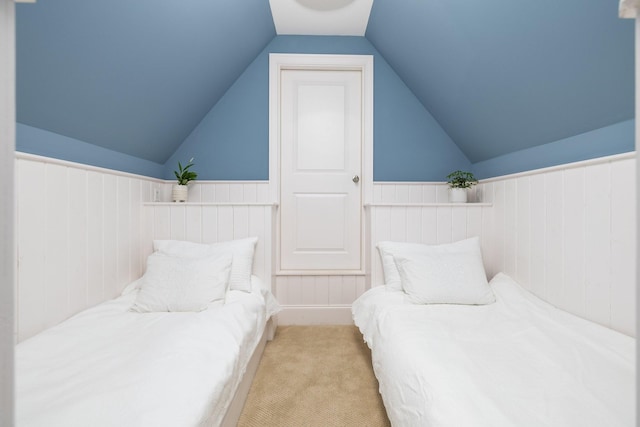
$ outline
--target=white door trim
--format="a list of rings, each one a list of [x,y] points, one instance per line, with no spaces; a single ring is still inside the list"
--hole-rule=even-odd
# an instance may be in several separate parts
[[[283,69],[346,70],[358,70],[362,72],[363,124],[362,135],[363,139],[362,152],[362,205],[364,219],[364,206],[373,200],[373,55],[326,55],[304,54],[286,54],[270,53],[269,58],[269,190],[271,199],[275,204],[280,205],[280,89],[280,73]],[[280,262],[279,258],[280,248],[279,236],[280,232],[279,225],[275,233],[276,239],[276,274],[287,273],[279,271]],[[362,243],[362,269],[361,274],[365,274],[365,221],[362,221],[362,229],[361,233]],[[275,223],[279,224],[279,209]],[[331,274],[340,274],[340,272],[331,270]]]

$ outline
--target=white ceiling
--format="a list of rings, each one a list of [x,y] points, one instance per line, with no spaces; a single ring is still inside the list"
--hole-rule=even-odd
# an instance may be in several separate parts
[[[367,26],[373,0],[270,0],[270,6],[277,34],[282,35],[331,35],[354,36],[364,36]]]

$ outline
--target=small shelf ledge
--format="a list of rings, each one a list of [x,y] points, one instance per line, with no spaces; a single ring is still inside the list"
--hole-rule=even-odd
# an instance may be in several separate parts
[[[368,207],[457,207],[461,208],[474,207],[492,207],[493,203],[478,202],[460,203],[426,203],[392,202],[374,202],[372,203],[368,203],[363,206]]]
[[[277,207],[279,203],[273,202],[145,202],[143,206],[167,206],[171,207],[194,206],[266,206]]]

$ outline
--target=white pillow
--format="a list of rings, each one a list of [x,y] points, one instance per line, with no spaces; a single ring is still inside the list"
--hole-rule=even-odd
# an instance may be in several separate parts
[[[402,290],[402,285],[400,276],[394,260],[394,253],[404,246],[411,245],[419,245],[414,243],[406,243],[386,241],[381,241],[377,245],[381,258],[385,285],[389,288],[395,290]]]
[[[229,290],[239,290],[247,292],[251,292],[251,277],[255,248],[258,238],[254,237],[229,241],[209,244],[204,244],[185,241],[173,240],[154,240],[154,250],[169,255],[181,257],[196,258],[225,253],[231,254],[233,258],[229,280]]]
[[[448,304],[470,304],[477,305],[494,303],[495,299],[493,292],[488,284],[478,243],[476,238],[474,247],[465,249],[437,246],[423,248],[419,251],[409,252],[399,254],[394,257],[402,283],[403,288],[411,302],[421,304],[441,303]]]
[[[426,251],[431,254],[433,251],[440,252],[456,252],[472,250],[479,247],[479,237],[473,237],[468,239],[446,244],[436,245],[428,245],[420,243],[414,243],[387,241],[380,241],[377,245],[381,258],[385,284],[389,288],[393,290],[403,290],[402,282],[394,257],[395,255],[416,254]]]
[[[227,286],[232,258],[230,254],[221,254],[198,258],[188,258],[172,256],[157,252],[150,255],[147,260],[147,270],[141,279],[140,288],[131,310],[139,312],[171,312],[202,311],[213,301],[224,299],[227,291]]]

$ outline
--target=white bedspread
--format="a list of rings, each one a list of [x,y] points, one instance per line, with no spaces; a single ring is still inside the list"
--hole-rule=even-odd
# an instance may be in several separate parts
[[[505,274],[499,274],[490,282],[498,302],[484,306],[440,305],[413,305],[405,302],[402,291],[389,291],[384,287],[372,288],[353,304],[354,319],[372,350],[373,367],[380,384],[380,390],[389,418],[394,426],[473,426],[533,426],[619,427],[635,425],[635,339],[558,310],[527,292]]]
[[[251,356],[260,339],[266,323],[265,301],[259,290],[253,293],[230,291],[225,304],[219,303],[200,313],[136,313],[127,311],[135,299],[135,291],[78,314],[65,322],[19,344],[16,351],[17,426],[63,427],[196,426],[210,416],[221,421],[224,416]]]

